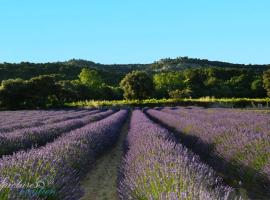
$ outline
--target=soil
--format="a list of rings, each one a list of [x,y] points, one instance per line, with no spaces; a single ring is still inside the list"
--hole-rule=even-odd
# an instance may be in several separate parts
[[[96,162],[95,166],[90,168],[89,172],[81,182],[81,186],[84,191],[84,196],[80,200],[118,200],[117,186],[118,170],[121,163],[123,153],[122,150],[122,145],[127,134],[129,126],[129,119],[127,119],[121,130],[120,136],[115,146],[100,157]]]

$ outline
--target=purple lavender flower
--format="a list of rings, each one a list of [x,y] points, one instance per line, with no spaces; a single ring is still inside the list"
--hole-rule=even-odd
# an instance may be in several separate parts
[[[118,188],[120,199],[126,200],[141,199],[166,199],[170,200],[183,199],[235,199],[233,189],[227,186],[221,185],[221,180],[210,167],[202,163],[198,157],[189,151],[183,146],[175,141],[171,133],[167,130],[154,123],[149,119],[139,110],[134,110],[132,115],[129,133],[127,139],[127,144],[128,150],[123,160],[122,166],[120,170],[120,180]]]
[[[82,118],[65,120],[57,123],[48,124],[41,126],[31,128],[19,129],[12,132],[6,133],[0,133],[0,156],[11,154],[19,150],[26,149],[33,147],[36,147],[44,145],[48,142],[52,141],[56,138],[60,136],[69,132],[74,129],[79,128],[89,123],[106,117],[112,114],[115,111],[109,110],[108,111],[97,113],[91,114],[91,112],[83,117]]]
[[[197,108],[187,109],[179,107],[175,109],[165,108],[160,111],[152,109],[146,111],[149,115],[158,121],[176,130],[180,135],[184,142],[196,152],[208,157],[210,162],[215,166],[215,168],[223,173],[230,179],[237,179],[242,181],[242,186],[247,188],[249,193],[258,193],[259,198],[265,197],[266,193],[270,193],[269,189],[270,185],[270,175],[269,171],[270,157],[270,137],[269,133],[270,127],[270,114],[251,110],[229,109],[201,109]],[[220,157],[219,162],[216,162],[216,157]]]
[[[87,125],[73,131],[58,138],[53,142],[39,148],[33,149],[29,151],[21,151],[11,156],[3,157],[0,161],[0,185],[9,184],[10,187],[0,188],[0,199],[48,199],[52,200],[61,199],[78,199],[80,195],[79,180],[86,166],[94,162],[97,156],[112,146],[118,138],[120,129],[127,115],[127,110],[122,110],[104,119]],[[43,180],[44,184],[40,187],[35,187],[36,183]],[[41,189],[45,192],[51,192],[49,196],[41,193]],[[18,174],[21,180],[20,185],[16,184],[18,181]]]

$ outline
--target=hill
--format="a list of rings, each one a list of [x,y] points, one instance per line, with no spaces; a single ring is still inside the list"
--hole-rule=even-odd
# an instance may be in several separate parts
[[[174,59],[169,58],[161,59],[151,64],[152,68],[156,70],[181,70],[189,68],[211,67],[229,68],[244,69],[249,69],[264,70],[268,68],[270,68],[270,65],[256,65],[248,64],[250,65],[241,64],[237,64],[225,62],[217,61],[210,61],[206,59],[202,59],[185,57],[178,57]]]
[[[73,59],[65,62],[43,63],[31,63],[27,62],[15,63],[6,63],[0,64],[0,108],[9,109],[44,108],[55,106],[61,106],[68,102],[73,102],[89,100],[112,100],[157,98],[155,99],[170,98],[174,99],[185,98],[214,97],[219,98],[263,98],[270,94],[270,80],[270,70],[266,72],[270,65],[251,65],[237,64],[184,57],[180,57],[173,59],[167,58],[148,64],[102,64],[80,59]],[[135,70],[142,71],[130,73]]]
[[[17,78],[28,79],[41,75],[55,74],[59,74],[63,75],[64,79],[69,80],[76,79],[82,68],[88,68],[97,70],[103,78],[106,83],[110,85],[117,85],[122,78],[128,73],[134,70],[144,70],[149,72],[154,73],[162,71],[179,71],[192,68],[199,68],[212,67],[225,68],[246,69],[258,72],[264,71],[266,69],[270,68],[270,65],[252,65],[236,64],[224,62],[216,61],[211,61],[204,59],[197,59],[185,57],[179,57],[174,59],[168,58],[162,59],[158,61],[148,64],[109,64],[111,65],[97,63],[90,61],[78,59],[74,59],[67,61],[63,62],[43,63],[31,63],[27,62],[15,63],[4,63],[0,64],[0,81],[8,79],[13,79]]]

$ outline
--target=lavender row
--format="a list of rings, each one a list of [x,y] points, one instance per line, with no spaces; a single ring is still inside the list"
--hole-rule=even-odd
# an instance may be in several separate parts
[[[10,114],[6,116],[2,114],[1,118],[0,119],[0,125],[2,126],[11,125],[15,123],[21,122],[22,123],[26,123],[30,121],[36,120],[37,117],[51,117],[63,114],[67,114],[77,112],[76,110],[72,110],[56,111],[46,111],[40,110],[42,111],[23,111],[25,112],[18,111],[14,111]]]
[[[218,143],[218,146],[221,151],[221,155],[227,160],[235,159],[234,158],[236,154],[252,144],[256,146],[256,142],[258,144],[263,143],[263,141],[269,141],[270,119],[269,115],[254,112],[246,111],[241,111],[235,110],[235,111],[224,109],[213,109],[201,110],[199,111],[195,109],[183,109],[177,110],[163,109],[162,111],[170,113],[176,115],[180,123],[177,126],[182,129],[182,132],[187,132],[187,134],[193,133],[194,135],[199,136],[200,140],[205,143],[211,143],[215,144]],[[252,157],[254,158],[258,156],[262,152],[255,152],[254,156],[251,151],[249,155],[252,155],[251,159],[246,159],[243,161],[245,165],[249,165],[252,161]],[[264,144],[265,147],[270,145],[269,144]],[[228,151],[224,151],[221,149],[228,149]],[[264,151],[268,149],[262,149]]]
[[[49,112],[41,111],[39,113],[31,111],[28,111],[32,114],[30,114],[26,112],[25,115],[21,116],[18,116],[17,113],[14,113],[13,116],[11,115],[7,117],[2,117],[2,119],[0,125],[1,127],[6,126],[6,127],[11,126],[22,124],[26,124],[30,122],[40,122],[39,118],[40,119],[42,118],[46,119],[64,114],[66,114],[74,112],[75,111],[58,111],[52,112],[54,111]]]
[[[62,115],[55,117],[46,119],[44,122],[45,123],[55,123],[67,120],[79,118],[86,116],[90,114],[95,114],[101,112],[101,110],[83,110],[83,111],[75,113],[69,114]]]
[[[0,134],[0,157],[4,155],[8,155],[19,150],[27,149],[32,147],[36,147],[44,145],[49,142],[53,141],[56,138],[71,131],[71,130],[79,128],[91,122],[102,119],[112,114],[115,111],[110,110],[92,115],[88,115],[80,119],[73,119],[61,122],[54,124],[49,124],[42,126],[17,130],[14,131],[7,134]]]
[[[252,129],[256,127],[263,128],[263,126],[267,126],[267,124],[269,129],[270,127],[270,120],[269,113],[261,111],[248,110],[232,109],[215,108],[209,109],[202,109],[198,108],[186,109],[182,107],[178,107],[177,109],[173,108],[164,108],[160,111],[170,112],[168,113],[176,114],[187,117],[192,117],[193,114],[196,114],[196,119],[201,120],[205,120],[207,124],[208,120],[209,121],[218,125],[226,125],[228,120],[230,125],[234,125],[243,127],[243,128],[247,126]],[[217,118],[218,116],[219,120],[212,120]]]
[[[74,112],[69,112],[63,113],[58,111],[57,113],[52,113],[44,115],[40,114],[41,115],[35,115],[32,117],[21,120],[17,120],[16,122],[12,121],[10,123],[6,123],[0,126],[0,133],[10,132],[17,129],[27,128],[37,126],[41,126],[45,124],[52,123],[54,123],[70,119],[73,119],[86,116],[88,114],[96,113],[99,111],[94,111],[82,110],[84,111]]]
[[[33,111],[35,110],[17,111],[13,111],[11,112],[7,115],[2,114],[2,112],[6,112],[4,111],[0,112],[0,117],[1,115],[0,122],[1,126],[10,124],[19,123],[17,122],[25,123],[35,120],[42,117],[48,119],[53,118],[51,117],[56,117],[64,115],[80,113],[86,112],[92,110],[86,109],[68,109],[66,110],[51,110],[47,111],[43,110],[39,110]]]
[[[180,109],[176,110],[164,109],[165,112],[169,112],[175,115],[177,112],[179,122],[178,127],[185,131],[188,134],[192,133],[192,135],[198,136],[203,143],[207,143],[214,144],[216,148],[216,152],[215,153],[221,156],[228,161],[241,163],[243,165],[252,167],[264,174],[266,174],[270,180],[270,137],[269,133],[270,127],[270,115],[252,111],[225,109],[204,109],[199,112],[193,109],[189,110]]]
[[[166,109],[162,112],[151,109],[146,112],[160,122],[176,130],[182,134],[180,135],[187,145],[203,156],[214,166],[216,170],[220,171],[233,186],[238,187],[244,187],[249,195],[257,198],[261,198],[270,195],[269,186],[270,188],[270,146],[269,123],[270,115],[246,111],[219,109],[180,109],[172,111]]]
[[[17,121],[27,121],[30,117],[30,119],[34,119],[37,116],[50,116],[62,114],[67,113],[76,112],[76,110],[69,110],[53,111],[55,110],[48,111],[40,110],[36,111],[30,110],[32,111],[25,110],[27,111],[1,111],[0,114],[0,124],[2,125],[10,123],[13,123]],[[4,114],[7,113],[9,114]]]
[[[28,152],[19,152],[12,156],[3,158],[0,162],[0,185],[7,185],[11,187],[0,187],[0,199],[6,200],[9,199],[34,199],[69,200],[78,199],[80,195],[79,182],[85,168],[93,163],[98,155],[102,153],[116,142],[119,135],[120,129],[127,115],[127,110],[122,110],[102,120],[85,126],[59,138],[55,141],[39,149],[33,149]],[[18,185],[18,181],[21,183]]]
[[[67,113],[71,113],[73,112],[62,111],[58,111],[54,112],[50,111],[31,111],[25,112],[23,116],[21,116],[16,112],[14,111],[13,115],[2,117],[2,121],[0,129],[0,132],[6,132],[11,131],[17,128],[22,128],[30,127],[31,123],[34,125],[42,125],[42,121],[47,120],[47,119]]]
[[[176,143],[170,132],[149,120],[141,111],[135,110],[132,114],[130,128],[127,139],[127,144],[128,150],[126,154],[120,171],[121,175],[120,179],[119,188],[120,199],[126,200],[141,199],[166,199],[170,200],[187,199],[199,199],[204,200],[211,199],[215,200],[222,199],[237,199],[232,188],[225,186],[221,183],[221,178],[217,176],[213,169],[201,162],[198,157],[193,154],[180,144]]]

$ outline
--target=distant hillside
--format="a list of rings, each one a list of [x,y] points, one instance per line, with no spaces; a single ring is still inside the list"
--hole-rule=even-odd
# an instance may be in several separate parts
[[[113,85],[118,84],[121,79],[129,72],[135,70],[145,69],[147,67],[144,65],[105,65],[84,60],[73,60],[75,59],[64,62],[46,63],[36,63],[22,62],[18,64],[4,63],[0,65],[0,83],[2,80],[20,78],[25,79],[29,79],[36,76],[40,75],[55,74],[59,74],[63,75],[64,79],[71,80],[76,79],[82,68],[88,68],[97,70],[107,83]]]
[[[63,75],[64,79],[75,79],[78,75],[83,67],[87,67],[92,69],[96,69],[101,75],[106,83],[113,85],[117,85],[122,78],[128,73],[134,70],[144,70],[153,73],[161,71],[178,71],[190,68],[212,67],[231,68],[244,69],[248,69],[258,71],[262,71],[270,67],[270,65],[251,65],[235,64],[223,62],[215,61],[211,61],[204,59],[196,59],[185,57],[179,57],[175,59],[168,58],[162,59],[151,64],[113,64],[109,65],[97,63],[90,61],[78,59],[73,59],[65,62],[45,63],[36,63],[22,62],[18,64],[6,63],[0,64],[0,82],[3,80],[16,78],[29,79],[36,76],[40,75],[51,74],[59,74]]]
[[[231,68],[236,68],[241,69],[239,68],[263,70],[270,68],[270,65],[254,65],[248,64],[250,65],[240,64],[235,64],[226,62],[214,61],[210,61],[206,59],[202,59],[183,57],[178,57],[174,59],[168,58],[162,59],[151,64],[152,68],[155,70],[181,70],[189,68],[211,67]]]

